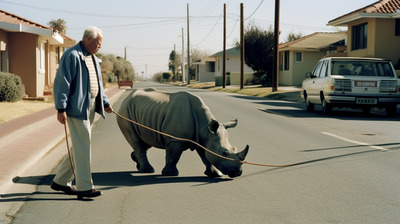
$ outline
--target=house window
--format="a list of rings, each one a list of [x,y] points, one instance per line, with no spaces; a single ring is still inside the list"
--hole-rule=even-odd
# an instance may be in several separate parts
[[[295,52],[295,61],[297,62],[301,62],[302,60],[302,52]]]
[[[207,65],[208,63],[207,70],[209,72],[215,72],[215,62],[208,62]]]
[[[395,36],[400,36],[400,19],[396,19],[395,24]]]
[[[352,50],[365,49],[367,48],[367,30],[368,32],[367,26],[368,28],[367,23],[362,24],[358,25],[352,27]]]
[[[289,51],[285,51],[284,54],[284,70],[289,70],[289,56],[290,52]]]
[[[61,55],[60,48],[61,47],[57,46],[55,51],[56,55],[56,64],[59,64],[60,60],[61,57],[59,56]]]
[[[41,42],[39,45],[39,72],[41,73],[45,73],[45,42]]]

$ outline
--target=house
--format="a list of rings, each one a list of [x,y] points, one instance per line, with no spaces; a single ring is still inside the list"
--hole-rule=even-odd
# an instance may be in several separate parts
[[[202,58],[201,60],[194,62],[192,64],[195,68],[195,76],[197,81],[202,82],[208,82],[215,81],[215,58],[207,57],[206,58]]]
[[[316,63],[325,56],[335,54],[336,56],[344,54],[346,42],[345,40],[347,36],[345,32],[325,33],[327,32],[317,32],[293,41],[279,45],[279,84],[286,85],[300,85],[305,78],[305,74],[312,71]]]
[[[394,65],[398,75],[400,75],[400,0],[381,0],[341,16],[328,22],[328,25],[335,26],[340,26],[347,27],[348,31],[347,36],[348,43],[347,50],[347,56],[352,57],[377,57],[391,60]]]
[[[240,49],[239,49],[235,47],[226,50],[226,72],[230,74],[230,84],[235,85],[240,85],[240,71],[241,67],[240,54]],[[223,76],[222,71],[223,73],[223,51],[219,51],[221,52],[216,53],[210,57],[216,58],[215,59],[215,77],[219,76],[221,77]],[[244,65],[244,80],[252,79],[253,77],[254,72],[250,67],[245,64]]]
[[[64,48],[73,46],[77,43],[67,36],[59,34],[49,27],[33,22],[29,20],[0,9],[0,71],[12,73],[20,76],[25,87],[26,94],[30,97],[36,98],[44,96],[45,86],[52,85],[58,65],[59,60],[64,52]]]

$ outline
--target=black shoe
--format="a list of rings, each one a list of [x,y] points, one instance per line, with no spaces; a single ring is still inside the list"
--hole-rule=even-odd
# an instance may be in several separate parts
[[[82,199],[85,197],[91,198],[93,197],[97,197],[103,194],[102,193],[102,192],[98,190],[92,189],[91,190],[85,191],[77,191],[77,198],[81,200]]]
[[[63,186],[58,184],[53,181],[51,185],[51,189],[55,190],[56,191],[62,191],[66,194],[71,195],[77,195],[77,193],[76,189],[70,186]]]

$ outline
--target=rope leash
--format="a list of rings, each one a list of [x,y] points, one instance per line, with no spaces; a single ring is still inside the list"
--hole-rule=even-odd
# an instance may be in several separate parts
[[[65,136],[67,148],[70,162],[71,166],[74,176],[75,177],[76,177],[75,170],[72,159],[70,149],[68,140],[67,125],[67,121],[65,120],[64,126]]]
[[[244,164],[251,165],[267,167],[288,167],[303,164],[301,163],[289,164],[277,165],[258,163],[248,162],[244,160],[242,161],[237,160],[220,155],[210,150],[196,142],[190,139],[182,138],[171,135],[154,129],[129,119],[125,117],[114,111],[111,112],[115,114],[115,115],[138,126],[142,127],[151,131],[179,141],[182,141],[189,142],[205,150],[210,153],[223,159],[233,161]]]

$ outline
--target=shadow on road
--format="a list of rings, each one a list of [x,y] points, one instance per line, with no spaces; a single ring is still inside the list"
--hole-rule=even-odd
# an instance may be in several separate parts
[[[212,184],[221,182],[232,181],[232,178],[214,178],[195,176],[179,176],[175,177],[152,174],[145,174],[134,171],[122,171],[120,172],[96,172],[92,174],[94,183],[97,185],[99,190],[106,190],[123,187],[130,187],[148,185],[178,183],[192,183],[194,187],[208,184]],[[14,177],[13,182],[17,184],[26,184],[42,186],[48,185],[49,192],[44,192],[38,191],[31,193],[22,193],[2,194],[0,202],[14,201],[12,202],[21,201],[30,201],[53,200],[75,200],[75,197],[69,198],[60,198],[56,195],[65,195],[60,192],[55,192],[50,189],[50,185],[55,175],[49,175],[29,176],[23,177]],[[42,198],[32,197],[38,195],[47,195]],[[51,195],[57,196],[49,198]]]

